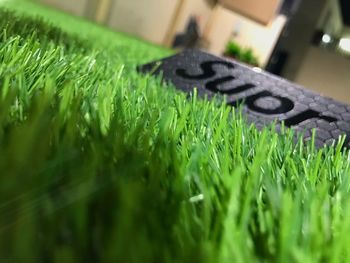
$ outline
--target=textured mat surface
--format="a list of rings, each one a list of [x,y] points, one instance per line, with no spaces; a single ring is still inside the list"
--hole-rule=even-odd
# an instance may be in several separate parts
[[[182,91],[190,93],[196,88],[199,96],[211,98],[217,94],[226,95],[228,105],[235,106],[243,104],[243,111],[248,121],[255,124],[259,129],[277,120],[277,130],[283,121],[286,126],[303,133],[306,140],[311,139],[312,129],[316,128],[316,146],[321,147],[325,144],[330,144],[341,135],[350,135],[350,106],[322,96],[290,82],[267,73],[244,65],[231,60],[227,60],[198,50],[188,50],[174,56],[138,67],[141,72],[147,72],[158,75],[162,74],[163,78]],[[350,146],[348,138],[345,146]]]

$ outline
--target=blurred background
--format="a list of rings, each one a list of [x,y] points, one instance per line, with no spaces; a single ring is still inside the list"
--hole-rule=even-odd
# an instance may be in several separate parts
[[[326,96],[350,103],[350,0],[170,0],[40,0],[45,4],[109,27],[114,30],[127,33],[150,42],[167,47],[176,49],[197,47],[218,55],[233,58],[254,66],[260,67],[274,74],[281,76],[311,89]]]

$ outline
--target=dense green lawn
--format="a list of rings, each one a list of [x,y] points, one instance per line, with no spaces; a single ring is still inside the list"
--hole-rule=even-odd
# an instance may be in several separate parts
[[[193,97],[189,99],[171,87],[165,87],[158,78],[136,74],[135,65],[171,54],[171,51],[105,29],[87,22],[26,2],[1,0],[0,16],[0,262],[346,262],[350,261],[350,176],[348,153],[341,151],[341,145],[316,151],[312,145],[293,144],[291,131],[284,131],[282,135],[275,134],[272,127],[261,132],[246,124],[238,113],[218,102],[209,102]],[[44,22],[34,17],[38,15],[45,17]],[[17,14],[3,10],[16,10]]]

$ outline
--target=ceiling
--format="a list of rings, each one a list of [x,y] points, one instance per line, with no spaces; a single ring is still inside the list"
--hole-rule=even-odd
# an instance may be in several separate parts
[[[350,26],[350,1],[348,0],[340,0],[340,1],[342,12],[344,24],[347,24],[345,25]]]

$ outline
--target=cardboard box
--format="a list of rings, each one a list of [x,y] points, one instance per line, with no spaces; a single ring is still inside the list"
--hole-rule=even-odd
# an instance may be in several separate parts
[[[282,0],[219,0],[219,2],[223,7],[247,17],[260,23],[266,25],[273,21],[276,16],[279,9],[282,3]]]

